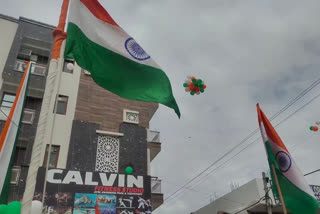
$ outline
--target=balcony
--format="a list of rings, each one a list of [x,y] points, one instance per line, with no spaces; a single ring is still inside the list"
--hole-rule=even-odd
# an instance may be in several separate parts
[[[161,150],[160,133],[161,132],[153,131],[152,131],[148,129],[147,131],[147,135],[148,149],[150,149],[150,162],[154,159]]]
[[[3,82],[3,90],[7,92],[16,93],[17,90],[26,67],[26,62],[22,60],[17,60],[13,63],[15,64],[9,68],[4,69],[2,76],[4,81]],[[34,64],[31,68],[31,75],[29,83],[28,95],[31,96],[35,97],[42,98],[44,93],[45,87],[46,76],[47,70],[47,66],[42,65],[38,64]]]
[[[152,207],[153,211],[163,204],[163,193],[161,191],[161,180],[160,180],[156,177],[151,177],[151,190],[152,196],[151,194]]]

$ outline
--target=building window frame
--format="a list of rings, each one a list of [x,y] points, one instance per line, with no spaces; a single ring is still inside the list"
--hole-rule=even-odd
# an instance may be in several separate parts
[[[16,95],[17,94],[12,93],[4,92],[2,96],[1,102],[0,106],[2,107],[6,107],[11,109],[13,105]],[[13,98],[12,102],[11,100],[4,100],[6,96],[7,95],[13,97]],[[9,104],[9,106],[3,105],[3,102],[5,102]]]
[[[49,168],[56,168],[57,166],[58,161],[59,157],[60,149],[60,145],[51,145],[51,153],[49,159]],[[46,146],[44,158],[43,163],[43,167],[46,167],[47,163],[49,148],[50,145],[48,144],[46,144]],[[50,164],[51,160],[55,161],[53,162],[55,163]],[[54,159],[51,159],[51,157],[54,157]]]
[[[6,121],[12,107],[16,96],[14,93],[4,92],[3,92],[0,105],[0,112],[1,110],[0,116],[0,120]],[[5,98],[7,95],[13,97],[13,100],[9,99],[11,100],[5,100]],[[3,104],[6,103],[5,105]]]
[[[57,103],[55,107],[57,107],[57,108],[56,112],[55,110],[53,111],[57,113],[55,114],[59,114],[66,115],[67,111],[68,100],[68,96],[58,94],[56,102],[57,102]]]
[[[131,110],[125,109],[123,111],[123,122],[137,124],[139,124],[139,112]]]

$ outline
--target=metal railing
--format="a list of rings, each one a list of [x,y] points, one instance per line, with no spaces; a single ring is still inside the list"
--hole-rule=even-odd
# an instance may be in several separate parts
[[[160,132],[154,131],[152,131],[148,129],[147,132],[147,141],[150,142],[155,142],[160,143]]]
[[[151,193],[156,193],[160,194],[162,193],[161,190],[161,180],[160,180],[156,177],[151,177]]]
[[[37,75],[41,76],[45,76],[47,68],[47,67],[42,65],[36,64],[35,65],[31,67],[31,73]],[[17,60],[15,61],[14,70],[21,72],[24,72],[27,65],[25,62],[26,61],[21,60]]]

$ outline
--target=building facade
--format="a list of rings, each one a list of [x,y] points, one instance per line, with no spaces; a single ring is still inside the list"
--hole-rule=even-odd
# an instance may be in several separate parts
[[[215,200],[209,204],[190,214],[226,214],[230,213],[235,214],[268,214],[266,199],[266,193],[263,181],[263,179],[253,179],[247,183],[233,190],[229,193]],[[272,214],[283,214],[282,206],[279,200],[274,197],[272,190],[268,188],[268,196],[270,204],[269,208]],[[311,186],[316,195],[319,186]],[[317,214],[320,213],[320,209],[318,209]],[[272,184],[269,183],[268,186]],[[288,212],[289,214],[292,212]]]
[[[44,198],[44,202],[52,204],[46,208],[54,213],[77,213],[81,209],[91,211],[94,203],[78,206],[75,201],[93,197],[103,206],[102,197],[110,198],[109,203],[114,196],[114,207],[108,213],[140,212],[151,212],[150,201],[154,210],[163,203],[163,195],[161,191],[161,180],[150,176],[150,166],[151,162],[161,150],[160,133],[149,130],[149,122],[158,108],[158,104],[126,100],[105,90],[93,82],[89,72],[83,70],[70,60],[50,60],[51,52],[54,39],[52,35],[53,26],[24,18],[15,19],[1,14],[0,21],[1,29],[8,29],[4,35],[0,35],[0,41],[4,48],[0,50],[1,94],[1,111],[0,124],[2,128],[5,122],[23,73],[26,61],[36,61],[29,84],[23,119],[15,152],[14,166],[12,171],[10,195],[9,201],[22,201],[22,213],[30,213],[32,200],[42,200],[44,180],[42,175],[48,162],[49,170],[47,174],[56,173],[52,179],[57,181],[57,176],[67,176],[77,171],[83,180],[82,190],[87,188],[89,192],[77,192],[78,184],[76,180],[66,183],[67,178],[61,180],[61,186],[54,187],[48,180]],[[117,189],[105,189],[104,193],[97,191],[97,185],[91,193],[90,185],[98,184],[103,187],[115,175],[118,187],[127,188],[120,194]],[[141,194],[132,191],[139,191],[139,181],[142,177],[144,181],[143,188],[145,192]],[[51,193],[56,197],[56,202],[49,201]],[[65,198],[63,203],[58,200],[60,196]],[[127,172],[128,167],[132,170],[132,174]],[[147,194],[151,198],[142,198]],[[127,180],[122,184],[122,178]],[[98,182],[100,176],[102,183]],[[130,189],[130,183],[134,189]]]

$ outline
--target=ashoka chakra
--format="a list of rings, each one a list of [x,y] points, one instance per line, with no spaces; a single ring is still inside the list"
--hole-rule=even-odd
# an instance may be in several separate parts
[[[127,51],[134,59],[142,61],[142,60],[146,60],[150,58],[150,57],[136,41],[132,38],[128,38],[125,42],[125,47]]]
[[[276,160],[279,166],[280,170],[280,171],[285,172],[286,172],[291,168],[292,162],[290,157],[287,153],[283,151],[278,151],[280,152],[277,152],[276,156]]]

